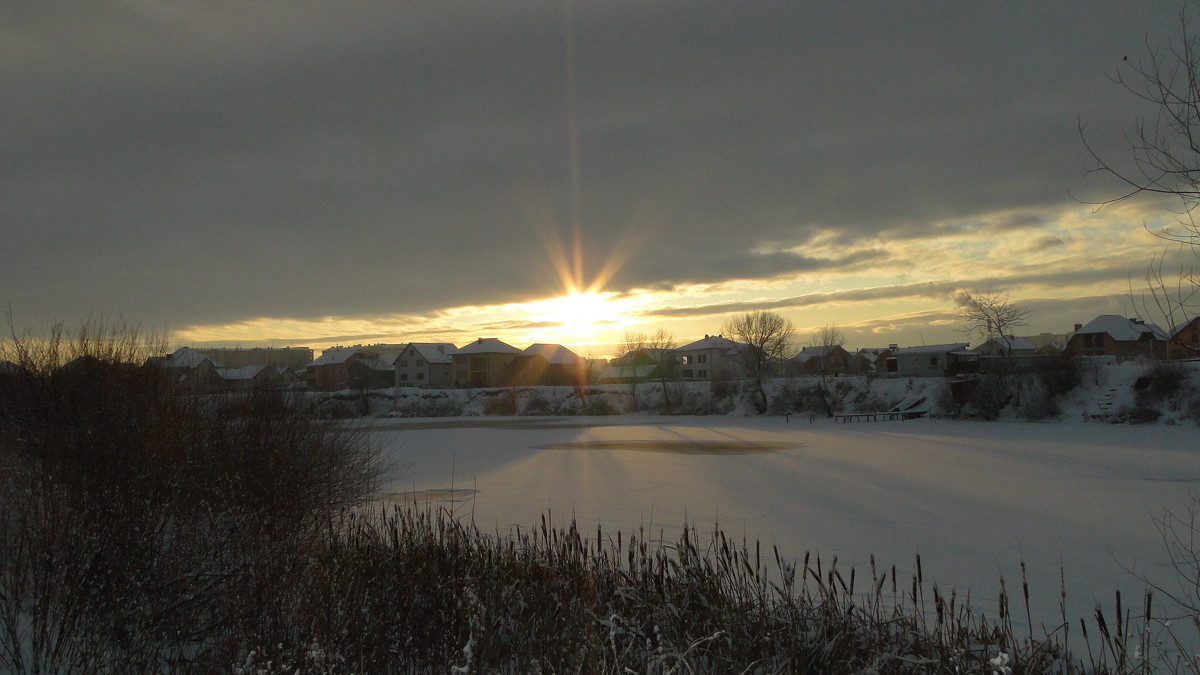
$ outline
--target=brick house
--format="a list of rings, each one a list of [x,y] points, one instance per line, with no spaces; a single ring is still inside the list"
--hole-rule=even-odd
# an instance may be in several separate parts
[[[1100,315],[1085,325],[1077,325],[1074,333],[1068,341],[1063,353],[1066,357],[1091,356],[1111,356],[1119,359],[1142,358],[1162,359],[1167,357],[1168,334],[1156,325],[1146,323],[1139,319],[1127,318],[1116,315]]]

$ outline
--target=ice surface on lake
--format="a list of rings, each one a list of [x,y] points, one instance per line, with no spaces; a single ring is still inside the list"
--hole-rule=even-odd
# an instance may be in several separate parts
[[[398,470],[386,492],[403,501],[406,495],[446,495],[448,489],[476,491],[446,504],[487,532],[532,528],[549,509],[560,526],[574,518],[584,532],[632,532],[642,525],[672,541],[686,521],[706,535],[716,523],[731,537],[761,542],[766,556],[772,544],[796,560],[808,550],[865,574],[872,553],[882,568],[896,563],[902,581],[914,572],[914,557],[920,553],[926,585],[970,591],[973,605],[995,617],[1000,575],[1005,576],[1016,614],[1024,618],[1020,602],[1020,561],[1027,562],[1035,625],[1059,622],[1059,566],[1065,567],[1069,619],[1076,623],[1100,602],[1111,611],[1114,591],[1121,589],[1126,605],[1139,603],[1143,586],[1121,566],[1155,578],[1168,578],[1163,547],[1152,518],[1166,507],[1180,513],[1200,484],[1200,437],[1195,426],[1136,426],[1069,422],[1042,424],[923,420],[847,425],[772,417],[618,417],[594,418],[456,418],[440,422],[379,420],[373,432]],[[736,451],[740,447],[761,447],[763,452]],[[671,452],[672,447],[711,450]]]

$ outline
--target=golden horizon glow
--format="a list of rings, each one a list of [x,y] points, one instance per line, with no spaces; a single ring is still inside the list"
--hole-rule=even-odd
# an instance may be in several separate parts
[[[1128,313],[1129,295],[1138,289],[1141,270],[1131,265],[1126,279],[1116,280],[1105,270],[1119,270],[1130,261],[1148,260],[1163,247],[1149,230],[1162,224],[1130,204],[1096,213],[1080,207],[1042,215],[1043,224],[1034,229],[993,227],[984,243],[951,226],[944,237],[890,241],[887,257],[867,265],[799,273],[786,277],[675,283],[668,288],[613,291],[604,289],[636,248],[631,235],[620,238],[607,260],[597,261],[585,274],[571,244],[558,237],[543,236],[545,268],[525,301],[443,307],[423,315],[382,312],[365,316],[259,317],[217,325],[189,325],[173,332],[172,342],[229,346],[300,345],[318,348],[335,345],[410,342],[467,343],[479,337],[494,337],[519,347],[538,342],[561,343],[586,356],[609,356],[631,328],[644,333],[664,328],[682,342],[719,330],[725,315],[761,305],[790,317],[802,333],[796,339],[805,342],[809,331],[831,323],[843,327],[850,339],[866,347],[894,342],[916,344],[957,341],[964,338],[956,326],[957,313],[948,284],[969,286],[977,281],[1007,289],[1018,302],[1054,302],[1077,298],[1088,307],[1072,315],[1036,314],[1029,333],[1060,332],[1099,313]],[[831,259],[849,251],[829,244],[809,246],[806,256]],[[1021,215],[1001,212],[991,215],[997,223]],[[653,225],[630,229],[642,234]]]

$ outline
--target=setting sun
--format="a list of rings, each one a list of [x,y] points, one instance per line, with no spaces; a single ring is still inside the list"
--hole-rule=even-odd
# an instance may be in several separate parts
[[[571,294],[559,297],[525,303],[520,307],[529,314],[531,320],[542,323],[542,327],[530,332],[542,338],[554,338],[577,342],[595,340],[598,333],[621,330],[633,320],[627,314],[632,308],[633,302],[612,292],[589,292]]]

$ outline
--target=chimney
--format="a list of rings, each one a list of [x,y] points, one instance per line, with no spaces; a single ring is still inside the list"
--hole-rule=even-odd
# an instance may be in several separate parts
[[[896,343],[890,343],[888,346],[889,349],[894,351],[898,349],[898,344]]]
[[[1083,325],[1079,323],[1075,323],[1074,326],[1074,331],[1077,332],[1081,330],[1082,326]]]

